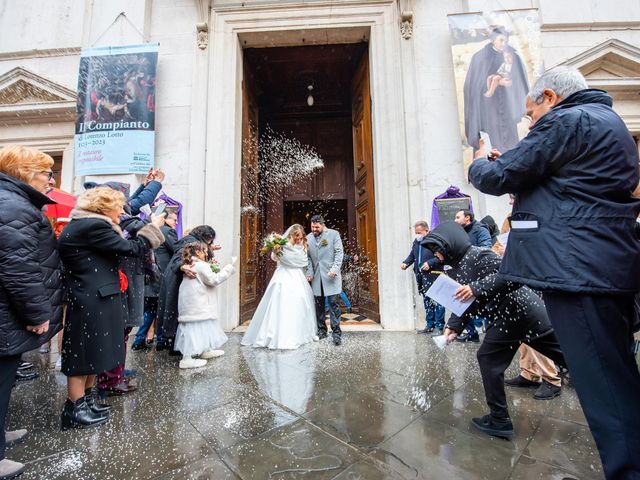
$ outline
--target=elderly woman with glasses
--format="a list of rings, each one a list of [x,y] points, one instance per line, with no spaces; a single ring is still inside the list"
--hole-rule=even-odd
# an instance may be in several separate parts
[[[0,354],[0,478],[9,478],[22,472],[25,465],[5,458],[6,442],[12,443],[26,434],[25,430],[3,433],[12,385],[23,353],[37,348],[48,341],[61,329],[62,309],[62,275],[55,234],[41,211],[45,205],[55,203],[44,194],[53,186],[52,169],[54,162],[50,156],[33,148],[21,146],[11,146],[0,149],[0,246]]]
[[[123,333],[125,326],[125,314],[122,295],[128,288],[127,278],[119,268],[119,262],[122,257],[141,257],[164,242],[164,237],[159,228],[164,224],[164,216],[154,217],[126,240],[119,225],[126,199],[122,192],[106,187],[98,187],[86,191],[78,197],[76,206],[70,215],[71,220],[61,233],[59,241],[59,253],[65,268],[65,281],[69,294],[69,299],[63,337],[62,362],[62,371],[67,377],[68,397],[61,416],[62,428],[85,428],[100,425],[107,421],[111,406],[97,403],[94,388],[96,375],[110,370],[124,362],[125,348]]]

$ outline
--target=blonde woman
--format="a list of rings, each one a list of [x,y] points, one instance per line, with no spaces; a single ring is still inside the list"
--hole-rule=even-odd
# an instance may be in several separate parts
[[[98,187],[86,191],[78,197],[76,208],[70,214],[71,221],[62,231],[59,241],[59,250],[66,274],[65,280],[69,293],[69,303],[64,328],[62,358],[62,372],[67,376],[68,396],[62,414],[62,428],[86,428],[106,423],[111,406],[97,404],[93,389],[96,375],[109,370],[124,362],[125,347],[122,333],[125,327],[122,293],[127,290],[127,280],[118,267],[120,257],[142,256],[151,248],[156,248],[165,240],[159,228],[165,222],[163,217],[152,217],[151,223],[144,225],[133,238],[126,240],[123,236],[119,224],[126,200],[122,193],[107,187]]]
[[[279,264],[274,273],[246,332],[241,344],[274,349],[295,349],[302,345],[318,339],[316,332],[316,316],[313,292],[304,274],[308,264],[307,249],[307,241],[303,226],[294,223],[283,235],[290,240],[277,255],[272,253],[271,258]]]
[[[62,284],[61,269],[55,236],[50,224],[43,215],[42,208],[47,204],[55,203],[44,194],[53,184],[53,158],[35,149],[22,146],[11,146],[0,149],[0,267],[2,274],[0,285],[0,478],[11,478],[24,470],[24,464],[4,458],[6,443],[17,441],[26,434],[26,430],[4,432],[4,428],[11,390],[20,361],[21,353],[35,349],[45,343],[60,330],[62,314]]]

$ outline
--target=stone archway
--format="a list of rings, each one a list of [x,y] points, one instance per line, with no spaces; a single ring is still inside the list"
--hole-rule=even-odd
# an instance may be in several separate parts
[[[280,5],[271,7],[213,8],[211,15],[212,32],[209,45],[209,72],[207,118],[207,140],[204,219],[226,227],[219,232],[222,245],[233,245],[233,252],[239,252],[241,189],[240,180],[242,149],[242,46],[279,46],[303,44],[316,40],[326,43],[329,37],[368,33],[372,105],[373,167],[377,181],[375,188],[376,202],[381,207],[376,209],[378,267],[380,298],[380,314],[382,326],[389,329],[408,330],[413,328],[413,296],[406,277],[397,267],[397,246],[406,243],[406,229],[410,222],[408,208],[408,188],[406,180],[406,136],[403,112],[403,80],[401,76],[400,45],[401,37],[399,14],[396,1],[384,0],[337,5],[333,2],[320,2],[289,8]],[[239,283],[228,283],[221,302],[227,328],[236,326],[239,316]]]

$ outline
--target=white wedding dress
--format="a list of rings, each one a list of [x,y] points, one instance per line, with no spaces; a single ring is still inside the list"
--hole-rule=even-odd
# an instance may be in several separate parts
[[[305,276],[305,272],[307,265],[307,254],[302,245],[295,245],[287,244],[282,249],[282,255],[278,257],[272,253],[272,259],[276,260],[278,265],[243,338],[241,344],[272,349],[295,349],[304,344],[317,340],[317,329],[314,297],[310,286]]]

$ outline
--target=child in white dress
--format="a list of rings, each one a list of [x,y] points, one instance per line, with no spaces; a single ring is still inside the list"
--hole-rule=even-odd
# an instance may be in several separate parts
[[[228,339],[220,325],[218,315],[218,303],[216,286],[228,279],[236,271],[232,263],[221,268],[215,267],[219,271],[215,272],[212,264],[206,261],[208,246],[202,242],[193,242],[185,245],[183,249],[183,261],[196,274],[195,278],[184,277],[179,289],[178,305],[179,323],[175,340],[175,349],[183,353],[183,358],[180,362],[179,368],[195,368],[204,366],[209,359],[223,355],[224,351],[218,350]],[[197,355],[201,358],[192,358]]]

